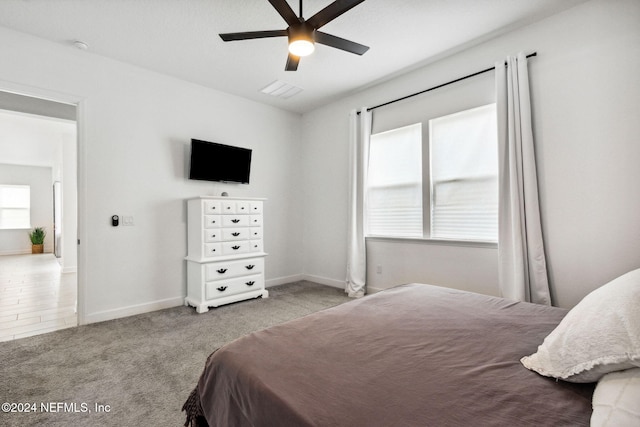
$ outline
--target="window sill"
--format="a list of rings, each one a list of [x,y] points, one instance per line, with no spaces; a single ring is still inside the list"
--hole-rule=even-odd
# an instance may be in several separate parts
[[[366,241],[377,242],[387,242],[410,243],[444,246],[477,247],[475,248],[487,248],[498,249],[498,243],[496,242],[462,240],[431,239],[429,238],[405,237],[377,236],[372,235],[370,236],[365,236]]]

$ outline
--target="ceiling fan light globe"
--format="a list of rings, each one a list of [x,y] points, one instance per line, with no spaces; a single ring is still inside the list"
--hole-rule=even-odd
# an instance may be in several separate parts
[[[299,40],[295,40],[290,43],[288,49],[291,54],[300,57],[307,56],[311,54],[315,49],[314,43],[308,40],[301,39]]]

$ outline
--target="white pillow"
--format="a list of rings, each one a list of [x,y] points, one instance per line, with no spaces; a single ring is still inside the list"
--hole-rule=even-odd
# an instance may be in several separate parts
[[[640,368],[635,368],[622,371],[609,373],[603,376],[596,386],[593,397],[593,412],[591,418],[591,427],[625,427],[640,426]]]
[[[606,373],[640,366],[640,268],[621,276],[593,291],[571,310],[554,330],[545,339],[534,354],[522,358],[521,362],[525,367],[542,375],[579,383],[594,382],[600,379]]]

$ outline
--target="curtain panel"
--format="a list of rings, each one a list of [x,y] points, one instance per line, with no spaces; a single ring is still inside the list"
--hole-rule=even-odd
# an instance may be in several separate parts
[[[371,121],[372,113],[365,108],[361,108],[359,115],[354,109],[350,114],[349,161],[349,206],[347,258],[347,274],[345,286],[345,292],[351,297],[359,297],[364,296],[366,289],[366,250],[365,235],[366,229],[365,218],[366,186],[368,170],[369,146],[371,131]]]
[[[502,61],[496,63],[496,94],[498,127],[499,173],[499,283],[502,296],[511,299],[549,305],[551,304],[540,216],[529,88],[527,58],[522,52],[515,57],[507,57],[506,62]]]

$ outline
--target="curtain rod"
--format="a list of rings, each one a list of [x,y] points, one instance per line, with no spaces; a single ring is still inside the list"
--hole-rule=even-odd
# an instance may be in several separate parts
[[[399,98],[389,101],[366,109],[370,111],[397,102],[431,91],[464,80],[490,71],[495,70],[495,67],[491,67],[456,79],[421,91]],[[534,52],[526,56],[528,58],[537,56],[537,52]],[[358,110],[357,115],[361,114]]]

